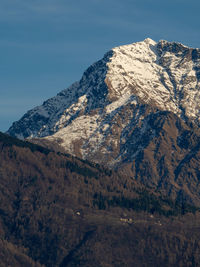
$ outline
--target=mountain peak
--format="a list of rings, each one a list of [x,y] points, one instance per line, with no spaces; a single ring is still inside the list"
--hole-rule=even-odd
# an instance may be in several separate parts
[[[152,45],[155,45],[156,43],[153,39],[149,38],[147,38],[143,41],[145,42]]]

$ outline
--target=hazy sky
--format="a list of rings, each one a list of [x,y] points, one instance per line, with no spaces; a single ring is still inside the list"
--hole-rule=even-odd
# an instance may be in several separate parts
[[[46,99],[55,95],[75,81],[80,79],[83,72],[90,64],[103,57],[105,53],[113,47],[144,40],[147,36],[157,41],[161,39],[180,42],[193,47],[200,47],[200,21],[199,16],[200,0],[168,0],[164,1],[158,0],[0,0],[0,131],[6,131],[13,121],[17,120],[28,110],[41,103]]]

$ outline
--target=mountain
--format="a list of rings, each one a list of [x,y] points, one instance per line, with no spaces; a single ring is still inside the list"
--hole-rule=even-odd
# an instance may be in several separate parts
[[[78,157],[102,164],[129,176],[149,187],[162,191],[166,196],[200,206],[199,164],[200,150],[200,122],[199,118],[200,104],[200,50],[187,47],[180,43],[163,41],[156,42],[148,38],[141,42],[114,48],[106,54],[102,59],[91,66],[85,71],[81,80],[61,92],[56,96],[46,101],[40,106],[29,111],[17,122],[10,127],[8,134],[22,139],[26,138],[49,147],[56,147],[56,150],[64,151]]]
[[[88,162],[69,155],[55,152],[31,143],[22,141],[4,134],[0,133],[0,256],[1,260],[0,266],[11,267],[22,266],[47,267],[86,266],[90,267],[101,266],[131,266],[198,266],[200,261],[200,233],[199,229],[200,217],[199,209],[184,202],[178,203],[168,198],[164,198],[160,192],[156,192],[143,186],[128,176],[122,176],[99,165]]]

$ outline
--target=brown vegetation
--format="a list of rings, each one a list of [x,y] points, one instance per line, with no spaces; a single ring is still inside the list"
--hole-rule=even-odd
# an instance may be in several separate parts
[[[0,235],[1,239],[0,246],[2,262],[0,266],[40,266],[40,264],[47,266],[140,266],[198,266],[200,259],[200,235],[199,226],[200,218],[198,209],[183,202],[176,202],[164,197],[160,193],[144,187],[130,177],[120,176],[115,172],[105,169],[98,165],[75,158],[68,155],[58,154],[47,149],[0,134]]]

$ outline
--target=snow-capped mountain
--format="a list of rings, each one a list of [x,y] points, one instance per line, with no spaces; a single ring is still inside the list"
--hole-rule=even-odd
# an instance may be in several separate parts
[[[71,86],[61,92],[56,96],[44,102],[43,105],[35,108],[26,113],[19,121],[14,123],[8,131],[9,134],[20,138],[46,138],[53,141],[58,141],[61,146],[67,151],[73,154],[77,154],[84,158],[91,158],[98,161],[94,156],[97,151],[101,154],[100,158],[111,157],[113,164],[121,159],[120,152],[126,141],[129,128],[141,124],[140,134],[150,130],[149,125],[145,119],[146,110],[150,108],[149,112],[164,111],[169,111],[186,120],[190,119],[198,125],[200,124],[200,119],[199,115],[200,109],[200,50],[187,47],[179,43],[172,43],[165,41],[156,42],[148,38],[141,42],[135,43],[114,48],[105,55],[102,60],[95,63],[87,69],[80,81],[75,83]]]
[[[18,122],[14,123],[7,132],[11,135],[22,139],[27,138],[49,146],[54,145],[67,152],[79,157],[119,169],[132,177],[148,185],[167,189],[167,193],[172,196],[177,192],[186,193],[187,198],[194,199],[194,191],[199,195],[198,190],[200,150],[200,136],[199,132],[200,120],[200,49],[194,49],[175,42],[160,41],[157,43],[149,38],[144,41],[118,47],[111,50],[100,60],[88,68],[84,73],[80,81],[62,91],[56,96],[46,101],[40,106],[28,111]],[[189,181],[183,191],[183,180]],[[191,178],[194,182],[191,187]]]

